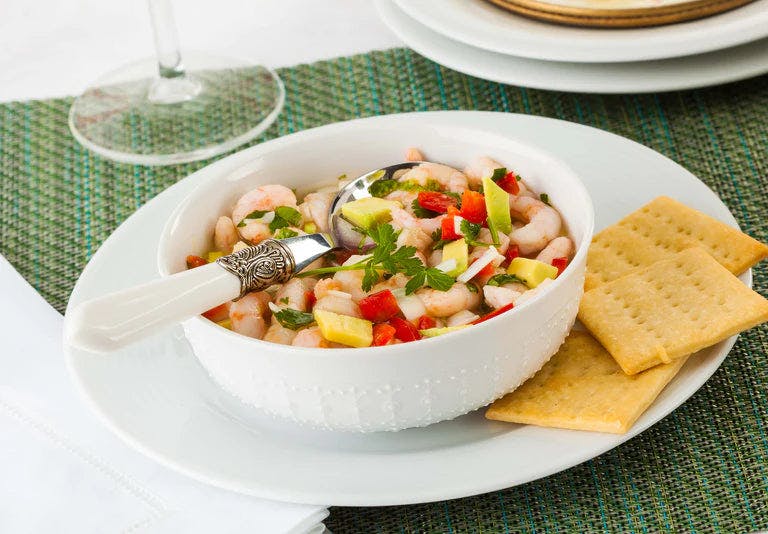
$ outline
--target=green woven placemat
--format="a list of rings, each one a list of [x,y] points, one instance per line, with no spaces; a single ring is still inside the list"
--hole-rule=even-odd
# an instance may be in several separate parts
[[[670,416],[640,436],[594,460],[548,478],[508,490],[442,503],[382,508],[333,508],[327,524],[336,534],[378,532],[582,532],[607,530],[617,532],[747,532],[768,528],[768,342],[767,329],[762,326],[743,335],[719,371],[696,395]],[[768,76],[712,89],[656,95],[626,96],[579,95],[530,90],[479,80],[444,68],[403,48],[281,69],[287,92],[286,109],[260,141],[306,128],[357,117],[417,110],[462,109],[509,111],[560,118],[608,130],[643,143],[677,161],[708,183],[724,200],[747,233],[765,242],[768,236]],[[67,112],[72,99],[0,104],[0,251],[58,310],[63,310],[74,282],[90,256],[122,220],[163,189],[207,163],[155,168],[116,164],[94,156],[76,143],[67,130]],[[757,291],[768,293],[766,267],[761,264],[755,273]],[[221,117],[223,121],[238,121],[237,115]]]

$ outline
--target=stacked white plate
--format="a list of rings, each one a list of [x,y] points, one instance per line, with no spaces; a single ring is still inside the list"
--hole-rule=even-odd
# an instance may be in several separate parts
[[[380,17],[406,44],[417,52],[449,68],[471,75],[504,83],[534,88],[578,92],[609,93],[636,93],[678,90],[721,84],[748,78],[768,72],[768,0],[757,0],[740,8],[694,21],[647,28],[617,29],[580,28],[536,21],[505,11],[484,0],[376,0]]]

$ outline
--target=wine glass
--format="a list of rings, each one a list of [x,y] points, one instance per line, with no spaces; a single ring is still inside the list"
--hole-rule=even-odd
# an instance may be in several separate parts
[[[98,80],[73,102],[69,116],[69,126],[75,138],[85,147],[107,158],[126,163],[153,165],[165,165],[200,160],[226,152],[252,139],[269,127],[281,110],[284,100],[284,87],[278,75],[268,67],[250,65],[244,61],[201,54],[186,54],[182,62],[170,0],[148,0],[156,48],[157,57],[130,64],[108,74]]]

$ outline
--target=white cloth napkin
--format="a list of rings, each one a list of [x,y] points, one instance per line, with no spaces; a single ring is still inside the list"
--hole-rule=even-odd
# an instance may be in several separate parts
[[[267,501],[211,487],[178,474],[135,452],[102,426],[78,396],[68,376],[61,344],[62,318],[0,255],[0,532],[17,534],[162,533],[186,534],[284,533],[297,534],[323,532],[322,520],[329,514],[325,508]]]

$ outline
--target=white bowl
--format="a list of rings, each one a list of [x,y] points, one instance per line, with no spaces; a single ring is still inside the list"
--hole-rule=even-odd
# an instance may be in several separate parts
[[[583,286],[587,248],[592,238],[594,213],[588,193],[577,177],[566,165],[541,150],[512,139],[477,128],[431,124],[430,118],[411,114],[355,120],[307,130],[262,144],[255,149],[253,161],[239,172],[214,177],[197,188],[178,206],[163,230],[158,251],[159,271],[165,275],[185,270],[185,256],[209,251],[213,224],[220,214],[228,213],[239,195],[259,184],[280,183],[298,189],[335,179],[342,172],[352,176],[401,161],[406,147],[419,146],[429,159],[461,167],[474,157],[486,154],[519,173],[534,190],[547,193],[553,205],[559,210],[577,247],[576,255],[561,277],[541,289],[539,295],[509,312],[465,330],[412,343],[360,349],[309,349],[275,344],[249,338],[226,330],[199,316],[185,321],[183,326],[197,358],[217,383],[247,404],[271,414],[305,424],[331,429],[368,432],[424,426],[468,413],[515,389],[536,372],[555,353],[574,323]]]

